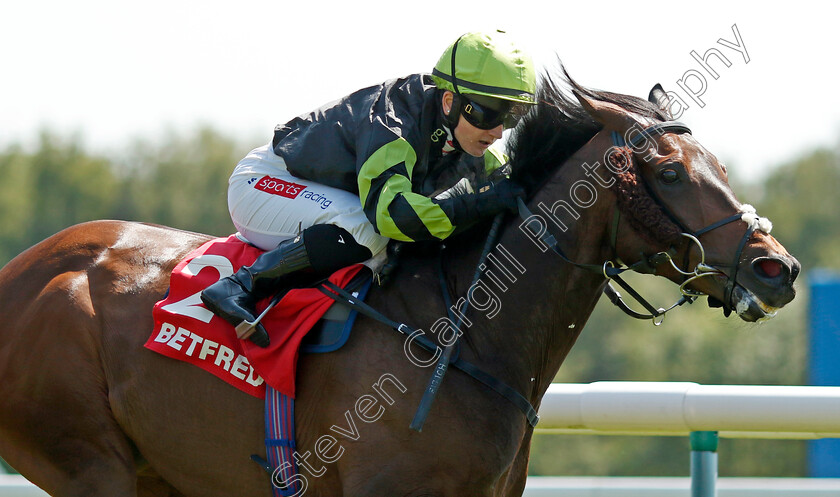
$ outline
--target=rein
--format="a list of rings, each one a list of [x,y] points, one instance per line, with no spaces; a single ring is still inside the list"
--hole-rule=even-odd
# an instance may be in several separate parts
[[[518,204],[519,214],[523,221],[521,225],[530,231],[533,236],[538,238],[565,262],[579,268],[602,275],[607,279],[615,282],[647,310],[650,314],[645,314],[635,311],[625,303],[620,293],[608,283],[604,290],[611,302],[628,315],[637,319],[651,319],[656,326],[661,324],[665,313],[685,303],[692,303],[696,296],[686,295],[668,308],[656,308],[645,299],[628,283],[620,275],[626,271],[649,272],[651,268],[671,259],[671,255],[665,252],[660,252],[646,259],[641,260],[629,266],[609,260],[601,264],[585,264],[576,262],[568,258],[559,246],[557,240],[545,227],[539,232],[532,230],[528,222],[534,215],[520,198]],[[616,230],[619,213],[616,209],[614,228]],[[657,322],[656,318],[661,318]]]
[[[439,270],[442,293],[449,317],[455,326],[455,337],[446,347],[437,362],[434,373],[430,379],[414,417],[410,425],[411,429],[420,432],[431,408],[435,396],[442,382],[460,335],[465,313],[469,304],[469,299],[464,299],[456,318],[452,309],[451,301],[442,264],[442,256]],[[472,280],[469,288],[473,287],[479,280],[488,255],[492,249],[496,240],[504,218],[503,212],[496,215],[489,231]]]

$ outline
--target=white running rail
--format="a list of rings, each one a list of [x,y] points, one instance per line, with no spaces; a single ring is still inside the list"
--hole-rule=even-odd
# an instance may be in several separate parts
[[[537,430],[567,433],[655,435],[686,435],[690,432],[703,431],[717,431],[721,437],[797,439],[840,438],[840,387],[727,385],[704,385],[688,382],[597,382],[588,384],[551,384],[539,409],[540,419]]]

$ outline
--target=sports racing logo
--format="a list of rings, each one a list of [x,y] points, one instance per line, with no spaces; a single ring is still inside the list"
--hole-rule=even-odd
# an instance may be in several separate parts
[[[304,185],[293,183],[266,175],[258,181],[254,188],[264,192],[292,199],[296,198],[307,186]]]

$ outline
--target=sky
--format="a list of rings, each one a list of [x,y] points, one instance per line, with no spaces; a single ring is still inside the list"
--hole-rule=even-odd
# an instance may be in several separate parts
[[[832,2],[723,2],[605,1],[572,3],[544,0],[418,2],[350,0],[338,2],[263,0],[149,0],[141,3],[118,0],[6,0],[0,7],[0,148],[13,143],[34,144],[42,128],[68,136],[79,136],[89,150],[116,154],[139,137],[152,141],[172,131],[187,134],[206,124],[242,142],[242,154],[269,141],[274,126],[357,89],[395,77],[430,71],[444,49],[465,31],[504,29],[531,53],[540,70],[556,70],[558,57],[577,81],[586,86],[644,97],[657,81],[688,104],[680,119],[691,127],[696,138],[743,179],[758,179],[777,166],[816,146],[836,147],[840,142],[840,119],[838,7]],[[716,78],[691,55],[706,59]],[[699,103],[689,96],[706,85]],[[716,48],[729,65],[708,49]]]

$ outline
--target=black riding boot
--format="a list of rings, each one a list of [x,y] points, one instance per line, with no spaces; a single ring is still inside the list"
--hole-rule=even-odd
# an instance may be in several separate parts
[[[234,326],[246,321],[252,322],[257,318],[256,306],[257,302],[278,292],[290,274],[311,269],[311,264],[302,236],[283,241],[274,249],[260,255],[251,266],[243,266],[233,275],[222,279],[204,290],[201,294],[201,300],[210,310]],[[268,335],[262,324],[258,324],[251,332],[237,338],[242,339],[248,338],[260,347],[267,347],[270,343]],[[286,291],[296,286],[293,281],[288,281]]]

